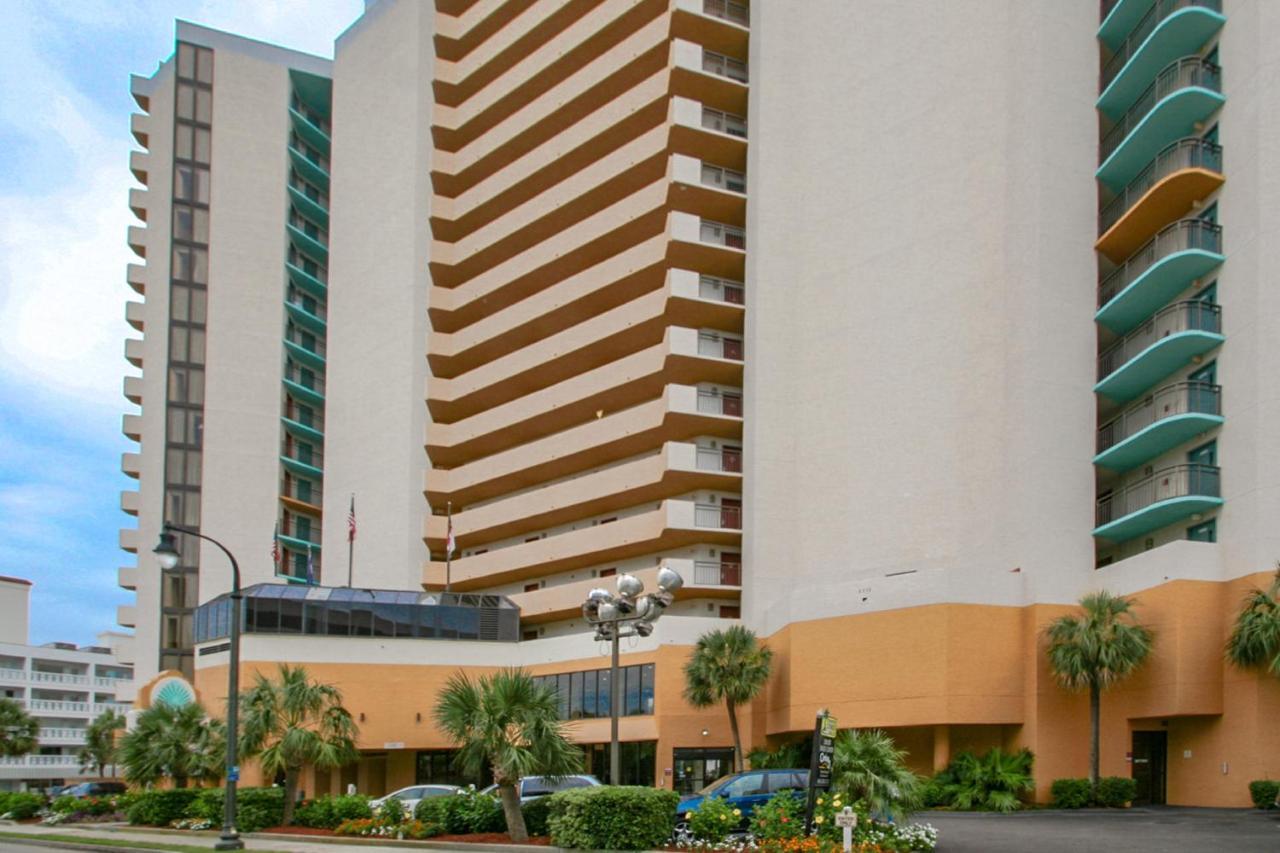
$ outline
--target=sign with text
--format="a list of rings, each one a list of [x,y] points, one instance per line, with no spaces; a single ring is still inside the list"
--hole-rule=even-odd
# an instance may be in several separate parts
[[[834,743],[837,732],[837,720],[824,710],[817,715],[814,731],[805,822],[806,834],[811,830],[814,810],[818,792],[829,790],[832,782],[834,751]]]

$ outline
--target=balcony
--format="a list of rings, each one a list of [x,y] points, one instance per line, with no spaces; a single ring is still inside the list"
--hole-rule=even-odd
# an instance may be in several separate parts
[[[130,249],[138,256],[145,259],[146,255],[146,226],[129,225],[127,229],[127,243]]]
[[[1198,137],[1178,140],[1166,148],[1099,213],[1099,238],[1094,247],[1113,260],[1120,260],[1129,255],[1161,228],[1191,211],[1196,204],[1218,189],[1223,183],[1221,146]]]
[[[126,302],[126,310],[125,314],[126,320],[131,327],[140,332],[143,332],[145,328],[145,306],[143,302],[133,301]]]
[[[1093,390],[1117,402],[1127,401],[1186,364],[1193,358],[1208,352],[1222,344],[1225,339],[1221,332],[1221,306],[1196,299],[1168,306],[1149,318],[1145,323],[1105,350],[1098,358],[1098,382]]]
[[[294,445],[286,444],[282,449],[280,460],[290,472],[296,475],[313,479],[319,479],[323,477],[323,454],[319,451]]]
[[[127,264],[126,275],[126,280],[130,287],[137,293],[141,295],[145,295],[146,280],[145,264]]]
[[[319,299],[327,299],[327,285],[324,280],[314,274],[308,272],[301,266],[286,262],[286,268],[290,281],[298,288]]]
[[[324,438],[323,432],[314,425],[291,418],[287,416],[282,416],[282,423],[287,433],[302,440],[319,444],[323,442]]]
[[[323,304],[314,303],[308,306],[304,300],[295,294],[286,298],[286,308],[292,320],[299,326],[319,335],[325,335],[327,328],[327,311]]]
[[[296,328],[291,326],[286,332],[283,342],[290,357],[294,360],[314,370],[323,371],[326,365],[326,346],[324,340],[318,339],[313,335],[306,335]]]
[[[743,461],[741,447],[710,448],[699,446],[696,452],[696,466],[697,470],[741,474]]]
[[[131,151],[129,159],[130,163],[130,170],[139,183],[146,186],[148,182],[149,154],[144,151]]]
[[[719,18],[745,27],[749,26],[749,8],[747,4],[736,2],[732,0],[702,0],[702,12],[709,16]]]
[[[326,129],[317,121],[313,121],[312,117],[300,110],[290,107],[289,113],[293,129],[302,140],[322,154],[328,156],[331,143],[330,136]]]
[[[702,220],[700,227],[699,238],[701,242],[736,250],[746,251],[746,239],[745,230],[736,226]]]
[[[131,134],[141,147],[149,150],[150,117],[139,113],[132,113],[130,116],[130,128]]]
[[[697,411],[702,413],[742,418],[742,396],[740,391],[733,393],[698,389],[697,394]]]
[[[141,221],[146,222],[147,218],[147,206],[146,201],[148,193],[147,189],[135,188],[129,189],[129,198],[128,202],[131,212]]]
[[[1151,315],[1192,284],[1194,280],[1208,273],[1223,262],[1221,226],[1199,219],[1183,219],[1168,226],[1101,280],[1098,290],[1096,321],[1118,333],[1124,332]]]
[[[278,535],[282,545],[287,548],[296,552],[305,553],[309,551],[318,553],[321,549],[319,524],[313,525],[299,526],[295,520],[286,515],[284,523],[280,528]]]
[[[294,512],[317,518],[322,518],[322,508],[319,503],[322,498],[322,488],[308,479],[303,479],[290,475],[286,475],[281,479],[280,492],[280,498],[285,507]]]
[[[709,49],[706,45],[677,37],[670,40],[670,90],[674,95],[691,99],[710,107],[740,115],[747,111],[748,79],[747,62]]]
[[[304,217],[322,228],[329,229],[329,213],[325,206],[318,200],[308,195],[306,191],[290,184],[288,191],[292,203],[299,213]]]
[[[1111,186],[1118,187],[1127,183],[1172,140],[1194,134],[1197,124],[1203,122],[1222,105],[1220,67],[1197,57],[1186,57],[1175,61],[1166,67],[1128,110],[1101,139],[1099,154],[1101,163],[1094,176]]]
[[[84,714],[90,714],[95,706],[87,702],[80,702],[36,699],[32,699],[25,702],[28,711],[38,716],[43,712],[47,714],[51,712],[59,713]],[[26,756],[40,758],[51,758],[55,756]]]
[[[124,513],[137,517],[140,506],[140,493],[136,490],[122,490],[120,493],[120,508]]]
[[[289,366],[285,371],[282,377],[282,382],[288,394],[296,400],[303,403],[315,406],[323,406],[325,399],[325,382],[323,377],[305,373],[294,366]]]
[[[1103,496],[1097,503],[1094,536],[1116,542],[1126,541],[1222,505],[1220,494],[1220,469],[1216,466],[1188,463],[1163,469]]]
[[[119,530],[118,539],[119,548],[124,551],[136,554],[138,550],[139,532],[137,528],[123,528]]]
[[[1096,103],[1098,109],[1109,115],[1116,115],[1132,102],[1152,78],[1170,62],[1197,51],[1227,20],[1221,13],[1222,0],[1157,0],[1116,48],[1101,72],[1102,92]]]
[[[6,757],[0,758],[0,768],[15,768],[78,771],[80,766],[79,759],[76,755],[44,755],[35,754],[18,757]]]
[[[718,504],[695,504],[694,509],[694,525],[699,528],[708,529],[731,530],[742,530],[742,511],[741,506],[726,506]]]
[[[129,477],[136,480],[140,477],[141,459],[140,453],[126,452],[121,454],[121,469],[124,474]]]
[[[118,605],[117,610],[116,621],[119,626],[127,628],[135,628],[137,624],[137,610],[135,605]]]
[[[141,442],[142,424],[142,419],[140,415],[134,414],[124,414],[122,417],[122,434],[127,438],[135,442]],[[131,378],[135,377],[126,377],[126,379]]]
[[[138,580],[138,568],[135,566],[122,566],[118,568],[117,585],[123,589],[136,591]]]
[[[317,236],[313,236],[301,227],[290,222],[286,227],[287,232],[291,241],[297,250],[321,265],[327,265],[329,255],[327,245]]]
[[[734,561],[693,561],[692,583],[697,586],[717,586],[740,587],[742,578],[741,563]]]
[[[705,129],[746,140],[748,136],[747,123],[745,118],[708,107],[702,107],[700,126]]]
[[[702,356],[738,361],[744,361],[744,345],[741,339],[727,337],[711,332],[699,332],[698,337],[698,354]]]
[[[1220,386],[1201,382],[1180,382],[1161,388],[1098,429],[1095,465],[1117,471],[1125,471],[1150,460],[1208,430],[1220,425],[1223,421],[1220,411]]]
[[[749,83],[748,66],[747,62],[705,49],[703,51],[701,68],[704,72],[723,77],[745,84]]]
[[[127,361],[135,368],[143,368],[144,341],[140,339],[125,339],[124,355]]]
[[[125,376],[123,380],[123,396],[131,402],[137,405],[141,405],[143,394],[143,378],[140,376]],[[128,429],[129,423],[127,420],[125,424],[126,429],[125,434],[130,435]],[[125,415],[126,418],[137,416]]]
[[[82,728],[51,728],[42,726],[39,731],[38,739],[41,744],[83,744],[85,740],[86,729]]]
[[[288,149],[289,157],[294,169],[300,178],[311,184],[324,193],[328,193],[330,188],[327,164],[318,163],[310,159],[296,147],[290,145]]]

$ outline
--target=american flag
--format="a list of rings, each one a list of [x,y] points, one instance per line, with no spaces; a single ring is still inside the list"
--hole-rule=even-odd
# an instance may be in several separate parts
[[[352,494],[351,499],[349,513],[347,518],[348,528],[348,542],[354,542],[357,531],[357,526],[354,499],[354,494]]]
[[[308,544],[308,549],[306,569],[306,580],[309,585],[314,585],[317,583],[314,570],[313,548]]]
[[[447,534],[446,547],[447,557],[450,559],[456,548],[456,544],[452,527],[451,510],[450,505],[447,526]]]
[[[280,558],[279,529],[279,522],[277,521],[272,541],[271,554],[274,568],[277,574],[279,573]]]

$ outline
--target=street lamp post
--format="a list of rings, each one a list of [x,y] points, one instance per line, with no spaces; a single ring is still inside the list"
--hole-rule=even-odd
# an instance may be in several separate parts
[[[645,586],[640,579],[630,574],[619,575],[616,582],[618,592],[616,596],[602,588],[591,589],[582,607],[584,618],[596,628],[595,639],[611,642],[610,713],[611,738],[610,749],[610,784],[618,785],[621,779],[619,729],[621,694],[619,672],[620,638],[630,636],[648,637],[652,632],[655,622],[674,599],[674,594],[684,584],[681,575],[665,565],[660,568],[657,576],[658,592],[642,595]]]
[[[197,531],[165,522],[162,529],[159,542],[154,551],[163,569],[173,569],[178,565],[180,557],[175,544],[175,534],[189,535],[210,542],[221,550],[231,562],[232,574],[228,680],[226,774],[223,828],[219,839],[214,846],[214,850],[244,850],[244,844],[235,828],[236,810],[236,792],[239,770],[237,763],[238,714],[238,680],[241,607],[240,574],[237,561],[228,549],[216,540]]]

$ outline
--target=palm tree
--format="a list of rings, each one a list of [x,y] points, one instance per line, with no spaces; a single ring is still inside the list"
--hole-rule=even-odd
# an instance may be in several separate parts
[[[881,730],[845,730],[836,738],[833,762],[833,788],[845,794],[852,800],[862,800],[873,814],[882,814],[900,818],[919,807],[921,799],[921,779],[904,765],[908,753],[896,747],[891,737]]]
[[[771,673],[772,651],[759,643],[753,632],[741,626],[733,626],[728,629],[711,631],[698,638],[691,657],[684,667],[686,681],[684,699],[695,708],[706,708],[724,701],[727,709],[734,745],[735,770],[741,771],[743,755],[736,711],[738,705],[751,701],[761,692]]]
[[[255,685],[240,695],[241,717],[240,751],[246,756],[257,756],[265,774],[270,777],[283,772],[285,780],[284,825],[291,824],[301,770],[309,765],[324,769],[334,769],[357,760],[359,756],[355,743],[358,729],[349,712],[343,707],[341,691],[334,686],[309,680],[305,668],[280,664],[276,682],[257,674]]]
[[[538,686],[526,672],[520,669],[503,669],[473,682],[463,671],[453,674],[440,694],[434,712],[437,725],[459,747],[454,762],[458,769],[471,776],[478,776],[486,766],[490,768],[499,793],[510,837],[515,844],[527,841],[528,836],[516,787],[522,777],[533,775],[561,776],[580,771],[582,751],[567,739],[565,725],[559,720],[559,700],[553,689]]]
[[[1268,590],[1255,588],[1246,596],[1226,646],[1226,656],[1229,661],[1239,667],[1247,669],[1259,669],[1280,677],[1280,564]]]
[[[20,757],[36,750],[39,723],[25,711],[21,704],[11,699],[3,698],[0,702],[0,757]]]
[[[126,727],[126,720],[123,714],[113,710],[107,710],[94,719],[86,729],[85,738],[85,746],[80,749],[78,755],[82,773],[96,769],[96,776],[103,777],[106,766],[116,764],[119,748],[116,742],[116,733]]]
[[[176,788],[185,788],[190,780],[206,781],[220,779],[225,749],[225,728],[222,722],[208,717],[203,707],[193,702],[179,706],[158,702],[139,715],[134,729],[126,734],[120,746],[120,763],[124,768],[126,781],[138,784],[151,784],[163,778],[171,778]]]
[[[1091,730],[1089,779],[1092,793],[1096,795],[1099,766],[1100,708],[1101,692],[1132,673],[1146,660],[1152,648],[1153,633],[1136,621],[1130,600],[1102,591],[1084,596],[1080,602],[1083,613],[1079,616],[1062,616],[1049,625],[1045,633],[1049,641],[1048,658],[1052,670],[1062,685],[1071,690],[1088,689],[1090,698]]]

